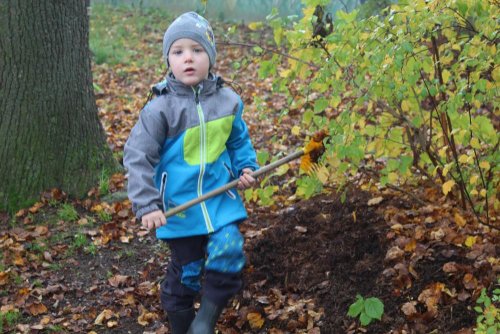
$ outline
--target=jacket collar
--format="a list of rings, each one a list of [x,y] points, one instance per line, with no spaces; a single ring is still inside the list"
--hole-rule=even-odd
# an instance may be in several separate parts
[[[168,73],[166,80],[166,89],[171,92],[177,95],[188,96],[192,96],[194,93],[193,87],[195,90],[198,86],[199,92],[199,96],[211,95],[212,94],[223,85],[223,80],[222,78],[211,73],[210,72],[209,77],[201,82],[195,87],[188,86],[183,83],[175,78],[172,73]]]

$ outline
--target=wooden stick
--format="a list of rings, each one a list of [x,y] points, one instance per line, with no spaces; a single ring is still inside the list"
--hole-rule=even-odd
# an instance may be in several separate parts
[[[189,201],[183,204],[173,208],[165,213],[166,218],[173,216],[189,208],[206,200],[222,193],[237,186],[239,179],[236,179],[231,182],[223,186],[213,190],[199,197]],[[302,149],[285,157],[267,165],[250,174],[256,178],[280,166],[298,158],[305,154]]]

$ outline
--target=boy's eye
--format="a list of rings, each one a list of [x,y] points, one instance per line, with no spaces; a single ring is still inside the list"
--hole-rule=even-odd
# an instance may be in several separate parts
[[[173,49],[172,54],[177,55],[178,55],[182,54],[182,50],[174,50]]]
[[[204,49],[202,48],[196,48],[193,50],[197,53],[201,53],[204,52]]]

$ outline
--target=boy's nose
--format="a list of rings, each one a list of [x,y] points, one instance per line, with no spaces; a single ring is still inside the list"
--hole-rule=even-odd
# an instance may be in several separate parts
[[[193,56],[192,52],[190,51],[186,51],[185,54],[185,62],[192,62]]]

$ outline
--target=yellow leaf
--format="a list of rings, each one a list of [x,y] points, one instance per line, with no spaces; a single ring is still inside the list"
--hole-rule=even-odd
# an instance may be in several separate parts
[[[409,101],[405,100],[403,100],[401,104],[401,109],[405,112],[411,111],[410,110],[410,105]]]
[[[459,162],[464,164],[467,163],[468,157],[467,155],[463,154],[459,157],[458,161],[459,159]]]
[[[248,313],[247,318],[251,328],[254,329],[258,329],[262,328],[263,324],[264,324],[264,320],[260,313],[254,312],[250,312],[252,313]]]
[[[443,193],[446,195],[450,192],[452,188],[455,184],[455,181],[453,180],[449,180],[443,184],[442,189]]]
[[[480,194],[484,199],[486,197],[487,193],[486,189],[482,188],[484,189],[481,189]]]
[[[488,161],[483,161],[485,160],[481,161],[479,165],[480,167],[481,168],[487,170],[491,169],[490,168],[490,165]]]
[[[477,237],[478,236],[468,236],[465,241],[464,243],[465,245],[466,246],[470,248],[476,243]]]
[[[336,80],[339,80],[342,76],[343,73],[341,69],[338,69],[335,74]]]
[[[446,152],[448,148],[448,146],[445,146],[438,151],[438,155],[442,158],[445,158],[446,156]]]
[[[474,138],[471,139],[470,143],[472,148],[479,149],[481,148],[480,144],[478,139],[474,137]]]
[[[291,71],[290,69],[288,69],[286,70],[279,71],[281,72],[279,74],[281,78],[286,78],[290,75]]]
[[[398,174],[393,172],[392,172],[388,174],[388,179],[390,183],[395,183],[398,179]]]
[[[495,67],[495,68],[492,72],[492,76],[495,82],[499,82],[500,80],[500,67]]]
[[[454,219],[456,224],[461,227],[464,227],[466,223],[466,221],[460,214],[456,213],[455,212]]]
[[[452,164],[448,164],[446,165],[445,165],[442,172],[443,176],[446,176],[447,175],[449,171],[452,166]]]
[[[473,175],[471,176],[469,181],[471,185],[474,185],[477,181],[479,177],[478,175]]]
[[[447,70],[446,69],[442,72],[443,82],[446,83],[448,82],[451,75],[451,73]]]
[[[261,22],[250,22],[248,25],[248,27],[252,30],[258,30],[262,28],[263,27],[263,23]]]
[[[293,126],[291,131],[293,135],[297,136],[300,135],[300,130],[302,129],[298,126]]]

